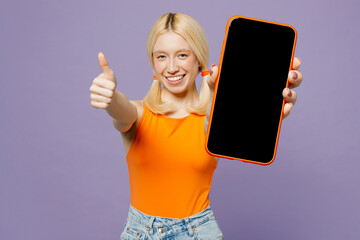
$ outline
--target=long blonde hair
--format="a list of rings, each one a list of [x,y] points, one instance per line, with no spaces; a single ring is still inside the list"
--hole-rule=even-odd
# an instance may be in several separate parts
[[[172,31],[182,36],[187,42],[194,53],[200,65],[199,72],[207,70],[209,58],[209,49],[205,33],[203,29],[197,21],[191,17],[183,13],[166,13],[158,19],[152,27],[148,35],[147,42],[147,54],[153,69],[154,69],[153,48],[159,36],[169,31]],[[171,111],[173,105],[163,102],[161,98],[161,85],[158,80],[154,80],[150,89],[144,100],[144,104],[154,113],[164,114]],[[188,106],[187,111],[201,115],[205,115],[210,95],[210,90],[206,82],[203,79],[199,95],[199,106]]]

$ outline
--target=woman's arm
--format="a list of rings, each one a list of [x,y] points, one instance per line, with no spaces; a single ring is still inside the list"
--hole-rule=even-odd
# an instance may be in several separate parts
[[[209,102],[207,106],[206,116],[204,124],[205,135],[206,135],[209,121],[210,114],[211,112],[213,99],[214,93],[214,88],[210,88],[210,97]]]
[[[212,65],[210,69],[210,75],[208,75],[204,76],[204,77],[208,84],[210,91],[210,98],[207,107],[206,117],[204,122],[204,126],[205,134],[206,136],[209,120],[210,114],[211,112],[213,99],[214,93],[215,83],[218,73],[218,68],[216,65]]]
[[[92,84],[90,90],[91,105],[96,108],[102,109],[106,109],[107,113],[111,116],[115,128],[121,132],[125,132],[129,130],[137,118],[137,110],[135,105],[130,102],[124,94],[115,90],[117,85],[115,74],[109,66],[104,54],[100,52],[98,56],[99,63],[103,71],[99,76],[94,79]]]
[[[116,91],[115,90],[112,100],[110,104],[106,109],[107,113],[112,117],[112,121],[115,128],[121,132],[127,132],[131,127],[133,125],[137,118],[137,110],[136,106],[131,103],[123,93]]]

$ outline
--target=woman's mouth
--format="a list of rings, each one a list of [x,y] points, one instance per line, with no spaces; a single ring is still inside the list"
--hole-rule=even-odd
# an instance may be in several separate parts
[[[184,75],[171,76],[165,77],[171,85],[177,85],[181,83],[184,78],[186,74],[182,74]]]

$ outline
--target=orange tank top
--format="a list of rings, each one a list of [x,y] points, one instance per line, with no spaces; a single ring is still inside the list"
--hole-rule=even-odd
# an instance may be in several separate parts
[[[173,218],[184,218],[195,214],[206,209],[209,205],[209,195],[213,174],[217,166],[215,158],[207,153],[205,149],[205,143],[204,124],[205,116],[191,114],[183,118],[171,118],[164,115],[152,113],[144,104],[144,112],[137,129],[126,159],[128,164],[130,185],[131,201],[131,206],[148,215]]]

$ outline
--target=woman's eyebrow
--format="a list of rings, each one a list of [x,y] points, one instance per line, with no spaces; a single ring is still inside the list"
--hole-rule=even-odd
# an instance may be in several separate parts
[[[176,52],[176,53],[181,52],[191,52],[191,50],[187,49],[181,49],[177,51]],[[155,54],[164,53],[168,53],[166,51],[162,50],[158,50],[153,53]]]
[[[191,50],[185,49],[181,49],[176,52],[191,52]]]
[[[165,53],[165,51],[159,50],[158,50],[154,52],[154,54],[163,53]]]

